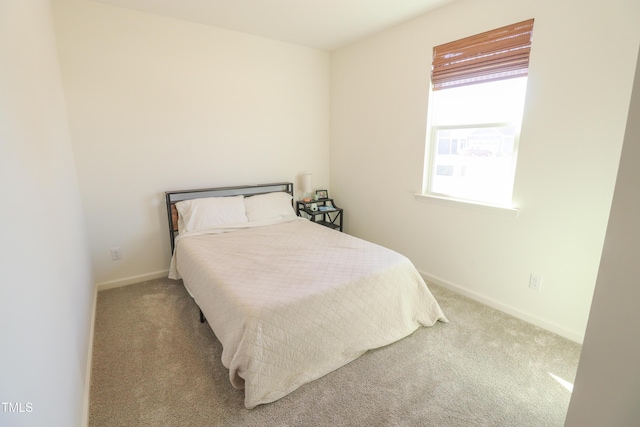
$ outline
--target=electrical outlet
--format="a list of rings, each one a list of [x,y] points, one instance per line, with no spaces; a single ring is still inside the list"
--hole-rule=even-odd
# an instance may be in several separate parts
[[[121,248],[119,247],[113,247],[115,248],[111,248],[111,257],[112,261],[122,260],[122,255]]]
[[[541,290],[542,280],[543,280],[542,276],[531,274],[530,277],[529,288],[535,290],[535,291],[539,291]]]

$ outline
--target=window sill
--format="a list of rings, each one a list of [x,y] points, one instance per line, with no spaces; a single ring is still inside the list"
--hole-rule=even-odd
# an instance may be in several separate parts
[[[520,210],[512,207],[502,206],[470,201],[431,195],[419,194],[415,194],[415,198],[417,201],[446,206],[467,209],[491,213],[503,216],[518,217]]]

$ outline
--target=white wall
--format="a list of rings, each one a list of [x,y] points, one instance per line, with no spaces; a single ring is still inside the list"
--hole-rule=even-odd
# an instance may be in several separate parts
[[[156,275],[166,275],[170,253],[163,193],[167,190],[285,181],[296,181],[299,173],[313,173],[315,188],[329,188],[329,53],[225,30],[81,0],[54,0],[54,15],[64,87],[83,201],[89,228],[92,258],[98,284],[131,282]],[[113,262],[110,258],[110,247],[122,247],[123,260]]]
[[[638,387],[640,375],[640,342],[637,338],[640,330],[640,313],[637,308],[640,297],[640,264],[637,259],[640,252],[640,194],[637,187],[640,180],[640,119],[640,61],[636,71],[630,110],[606,238],[579,366],[565,425],[569,427],[594,427],[605,426],[632,427],[640,424],[640,391]]]
[[[623,138],[640,34],[640,3],[634,0],[593,1],[554,1],[462,0],[332,53],[331,94],[331,178],[333,194],[346,212],[346,231],[393,248],[407,255],[426,277],[575,340],[583,338],[596,277]],[[535,18],[528,89],[513,199],[522,214],[517,218],[417,201],[414,196],[422,187],[432,46],[530,18]],[[527,287],[531,272],[543,276],[542,290],[538,294]]]
[[[0,426],[76,426],[82,423],[86,388],[91,313],[94,294],[87,239],[65,109],[49,0],[3,0],[0,4],[0,222],[3,226],[0,250],[0,270],[3,276],[0,291],[0,402],[8,404],[0,406]],[[8,403],[25,412],[11,412]]]

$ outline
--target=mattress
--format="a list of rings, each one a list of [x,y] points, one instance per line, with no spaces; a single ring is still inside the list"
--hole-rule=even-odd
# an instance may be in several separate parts
[[[447,321],[437,302],[411,262],[400,253],[299,218],[267,225],[211,230],[183,235],[177,240],[170,277],[182,278],[185,286],[200,308],[223,347],[222,364],[229,369],[230,384],[245,391],[245,406],[249,409],[261,404],[272,402],[294,391],[302,385],[337,369],[355,359],[368,350],[387,345],[409,335],[419,327]]]

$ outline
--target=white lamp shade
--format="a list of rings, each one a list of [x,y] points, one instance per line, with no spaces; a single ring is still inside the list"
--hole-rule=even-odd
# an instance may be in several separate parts
[[[308,194],[312,192],[312,174],[303,174],[301,177],[301,185],[302,191],[304,194]]]

